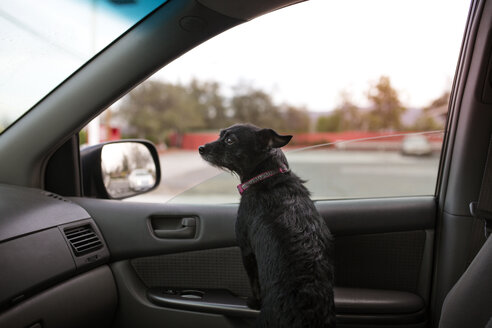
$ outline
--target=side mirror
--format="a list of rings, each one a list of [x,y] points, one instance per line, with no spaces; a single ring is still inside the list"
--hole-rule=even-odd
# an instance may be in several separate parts
[[[161,176],[159,159],[157,151],[155,147],[151,142],[143,140],[121,140],[123,141],[110,142],[87,147],[81,150],[81,158],[84,196],[109,199],[121,199],[126,198],[147,192],[154,189],[159,185]]]

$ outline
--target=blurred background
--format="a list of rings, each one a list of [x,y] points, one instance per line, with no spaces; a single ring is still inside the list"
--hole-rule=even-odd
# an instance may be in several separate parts
[[[239,199],[235,187],[238,178],[217,170],[201,160],[196,150],[198,146],[216,139],[220,130],[233,124],[246,122],[295,136],[285,150],[294,171],[307,181],[315,199],[336,199],[364,197],[430,195],[434,192],[451,88],[469,5],[467,1],[430,1],[354,0],[342,1],[310,0],[269,14],[234,28],[204,43],[160,70],[110,107],[80,132],[81,147],[101,142],[129,138],[149,139],[157,146],[160,154],[162,174],[161,186],[152,193],[132,198],[140,201],[235,202]],[[44,9],[43,2],[21,0],[0,4],[0,38],[12,38],[11,47],[0,49],[0,66],[4,73],[0,79],[0,133],[76,69],[163,1],[145,0],[45,0],[57,4],[65,18],[63,26],[55,26],[49,21],[40,21],[36,12]]]

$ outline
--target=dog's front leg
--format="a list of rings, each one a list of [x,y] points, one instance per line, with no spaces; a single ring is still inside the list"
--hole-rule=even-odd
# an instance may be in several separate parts
[[[252,252],[246,255],[243,252],[242,260],[243,258],[243,264],[246,270],[250,283],[252,291],[253,297],[248,299],[247,306],[253,309],[261,309],[261,296],[257,265],[255,256]]]

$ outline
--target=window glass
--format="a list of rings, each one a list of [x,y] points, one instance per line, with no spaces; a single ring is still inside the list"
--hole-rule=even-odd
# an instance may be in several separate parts
[[[166,0],[116,1],[110,0],[16,0],[14,1],[2,1],[0,8],[0,40],[5,41],[0,49],[0,127],[0,133],[25,113],[43,97],[94,55],[146,15]]]
[[[314,199],[332,199],[434,195],[451,86],[460,48],[468,7],[466,2],[425,1],[353,0],[338,2],[313,0],[279,10],[239,26],[208,41],[165,67],[113,105],[100,119],[98,130],[103,140],[126,138],[144,138],[153,141],[161,153],[162,184],[155,191],[129,199],[142,201],[200,203],[238,203],[237,177],[212,167],[201,159],[197,150],[198,146],[216,139],[220,130],[236,123],[250,123],[295,136],[284,151],[294,172],[306,181]],[[83,143],[91,132],[85,129],[80,136]]]

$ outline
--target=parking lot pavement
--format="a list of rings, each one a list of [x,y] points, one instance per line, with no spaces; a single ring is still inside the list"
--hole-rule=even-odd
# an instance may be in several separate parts
[[[153,202],[166,203],[175,196],[201,183],[224,172],[212,166],[202,160],[197,151],[181,150],[173,150],[164,153],[159,156],[161,171],[161,182],[158,188],[151,192],[128,199],[131,201]]]
[[[311,150],[307,151],[287,153],[288,160],[294,172],[307,181],[306,185],[311,190],[313,199],[329,199],[397,196],[432,195],[435,189],[439,160],[438,154],[426,157],[402,156],[399,152],[377,151]],[[173,151],[167,152],[160,156],[162,176],[161,184],[157,189],[150,193],[131,198],[132,201],[156,202],[199,203],[227,203],[240,201],[236,186],[239,182],[236,176],[213,167],[201,159],[197,151]]]

